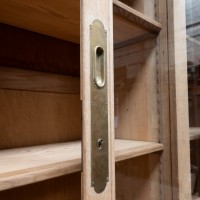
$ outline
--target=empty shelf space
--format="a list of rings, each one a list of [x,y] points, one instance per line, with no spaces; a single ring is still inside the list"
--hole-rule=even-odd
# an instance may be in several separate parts
[[[140,37],[148,37],[145,35],[157,35],[161,29],[161,24],[158,22],[152,19],[141,13],[121,2],[117,0],[114,0],[114,5],[113,9],[114,15],[114,36],[115,44],[118,43],[129,40],[133,40],[133,38],[139,40]]]
[[[29,70],[20,69],[8,67],[4,67],[0,66],[0,88],[3,89],[13,89],[17,90],[34,91],[45,92],[64,93],[80,95],[80,78],[78,77],[69,76],[50,73],[41,72]]]
[[[0,158],[1,162],[0,169],[0,190],[10,189],[15,187],[25,185],[36,182],[72,173],[81,171],[81,141],[73,141],[75,142],[60,143],[56,144],[44,145],[30,147],[20,148],[5,150],[0,150]],[[165,148],[162,144],[151,142],[136,141],[116,139],[115,146],[116,162],[151,153],[161,151]]]
[[[191,127],[190,126],[189,131],[190,140],[195,140],[200,139],[200,127]]]

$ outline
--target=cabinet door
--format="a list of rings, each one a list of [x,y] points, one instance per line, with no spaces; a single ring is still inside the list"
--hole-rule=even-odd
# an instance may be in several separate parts
[[[112,0],[82,0],[81,3],[81,70],[82,105],[82,131],[83,135],[82,150],[83,167],[82,178],[82,200],[108,200],[115,199],[114,184],[115,186],[114,173],[114,144],[113,146],[114,138],[114,125],[113,121],[114,117],[113,100],[113,39]]]

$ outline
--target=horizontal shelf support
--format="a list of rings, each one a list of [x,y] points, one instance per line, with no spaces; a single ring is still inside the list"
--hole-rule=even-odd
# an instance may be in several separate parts
[[[1,162],[0,171],[0,191],[17,187],[61,176],[81,171],[81,141],[75,141],[73,142],[61,143],[20,148],[4,150],[0,150],[0,158]],[[161,151],[164,149],[164,145],[159,143],[151,142],[137,141],[116,139],[115,144],[115,154],[116,162],[140,156],[152,153]]]
[[[3,89],[19,90],[32,91],[44,92],[61,93],[80,95],[80,78],[71,76],[61,75],[49,73],[20,69],[16,68],[6,67],[0,66],[0,88]]]

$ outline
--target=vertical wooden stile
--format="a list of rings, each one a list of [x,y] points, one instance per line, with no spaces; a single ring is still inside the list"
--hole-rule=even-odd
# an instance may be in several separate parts
[[[83,165],[82,180],[82,200],[115,200],[115,194],[114,190],[115,184],[114,168],[115,164],[114,155],[114,124],[113,120],[114,110],[113,105],[114,98],[113,79],[113,14],[112,9],[113,5],[111,0],[105,0],[101,1],[95,0],[82,0],[80,5],[81,11],[81,77],[82,110],[82,130],[83,134],[82,147],[82,161]],[[96,193],[94,189],[91,185],[91,119],[91,101],[90,68],[91,64],[90,49],[90,25],[92,25],[95,20],[100,20],[103,24],[104,28],[107,33],[107,83],[108,91],[107,89],[108,107],[108,162],[109,180],[104,191],[100,193]]]

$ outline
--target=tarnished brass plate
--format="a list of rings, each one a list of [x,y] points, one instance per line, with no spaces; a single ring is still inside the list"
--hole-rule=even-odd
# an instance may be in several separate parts
[[[91,133],[91,185],[94,189],[97,194],[103,192],[106,187],[107,183],[109,179],[108,164],[108,115],[107,92],[107,34],[101,21],[95,20],[90,27],[90,47],[91,67],[90,65],[91,73]]]

